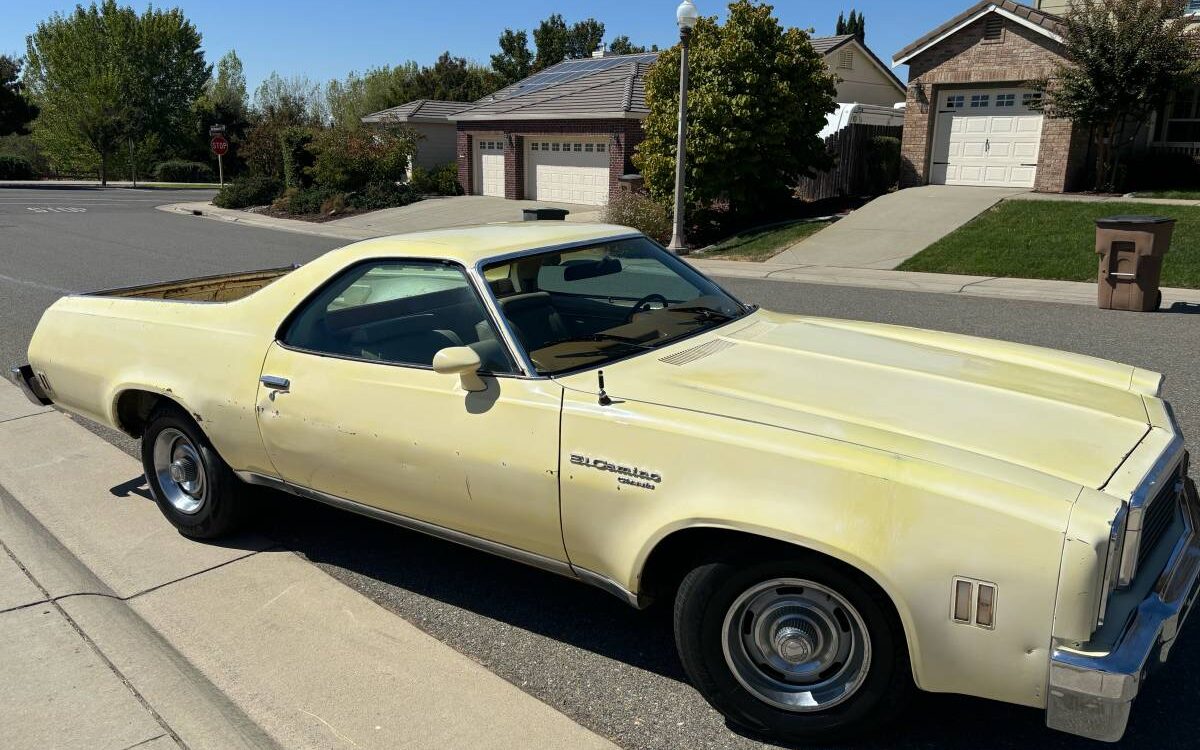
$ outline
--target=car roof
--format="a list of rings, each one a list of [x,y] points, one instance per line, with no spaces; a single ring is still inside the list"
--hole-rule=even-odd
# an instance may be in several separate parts
[[[388,256],[444,259],[472,266],[483,260],[523,251],[608,239],[636,234],[636,230],[616,225],[575,223],[558,221],[532,221],[527,222],[501,223],[443,229],[376,238],[355,243],[333,251],[329,255],[350,262]]]

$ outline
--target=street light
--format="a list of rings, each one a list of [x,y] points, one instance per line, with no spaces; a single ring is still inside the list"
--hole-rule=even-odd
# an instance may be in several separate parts
[[[688,52],[691,34],[699,19],[699,12],[692,0],[683,0],[677,8],[676,17],[680,31],[681,47],[681,58],[676,175],[673,235],[668,249],[679,253],[686,250],[684,231],[684,195],[686,152],[685,142],[687,119]]]

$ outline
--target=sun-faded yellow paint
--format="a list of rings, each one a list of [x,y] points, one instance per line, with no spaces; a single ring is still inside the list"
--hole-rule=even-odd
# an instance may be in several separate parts
[[[425,370],[305,355],[274,344],[279,324],[311,291],[346,267],[370,257],[442,258],[468,265],[506,253],[627,233],[616,227],[537,223],[451,230],[362,242],[328,254],[243,299],[218,305],[93,297],[65,297],[47,311],[30,347],[31,364],[52,383],[54,400],[65,408],[117,428],[115,402],[129,388],[170,396],[196,417],[223,457],[237,470],[266,474],[566,562],[638,592],[643,567],[657,544],[676,532],[695,527],[734,529],[796,544],[842,559],[876,581],[894,602],[903,622],[917,682],[923,688],[1043,707],[1052,644],[1083,640],[1095,626],[1109,522],[1169,441],[1175,429],[1158,395],[1158,374],[1092,358],[984,339],[882,325],[781,315],[761,310],[703,335],[604,367],[611,404],[600,404],[595,370],[557,378],[485,378],[488,390],[469,394],[457,377]],[[955,575],[990,581],[998,585],[995,630],[956,625],[950,620],[950,589]],[[571,462],[573,455],[635,468],[662,480],[623,484],[622,475]],[[680,367],[662,359],[720,339],[712,354]],[[262,373],[291,378],[291,391],[273,399],[257,382]]]

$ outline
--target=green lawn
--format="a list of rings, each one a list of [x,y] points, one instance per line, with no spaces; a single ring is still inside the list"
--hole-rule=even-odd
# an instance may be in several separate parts
[[[829,225],[829,221],[809,221],[749,230],[725,240],[697,254],[697,258],[763,262],[767,260]]]
[[[1163,191],[1137,192],[1134,197],[1141,198],[1170,199],[1193,200],[1200,201],[1200,190],[1167,190]]]
[[[903,263],[899,270],[989,276],[1089,281],[1096,278],[1098,264],[1095,252],[1095,219],[1108,216],[1144,213],[1178,219],[1171,248],[1165,259],[1162,280],[1163,286],[1200,288],[1200,207],[1129,203],[1094,203],[1015,201],[1002,203]]]

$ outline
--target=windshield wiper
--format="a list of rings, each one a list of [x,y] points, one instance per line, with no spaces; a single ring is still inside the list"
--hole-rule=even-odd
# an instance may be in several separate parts
[[[596,333],[572,338],[560,343],[577,342],[583,341],[600,342],[609,341],[622,344],[633,347],[648,350],[655,349],[656,346],[644,343],[632,338],[609,333]]]
[[[686,306],[682,307],[670,307],[664,308],[668,311],[700,315],[703,319],[715,322],[721,322],[731,320],[737,317],[712,308],[701,306]]]

